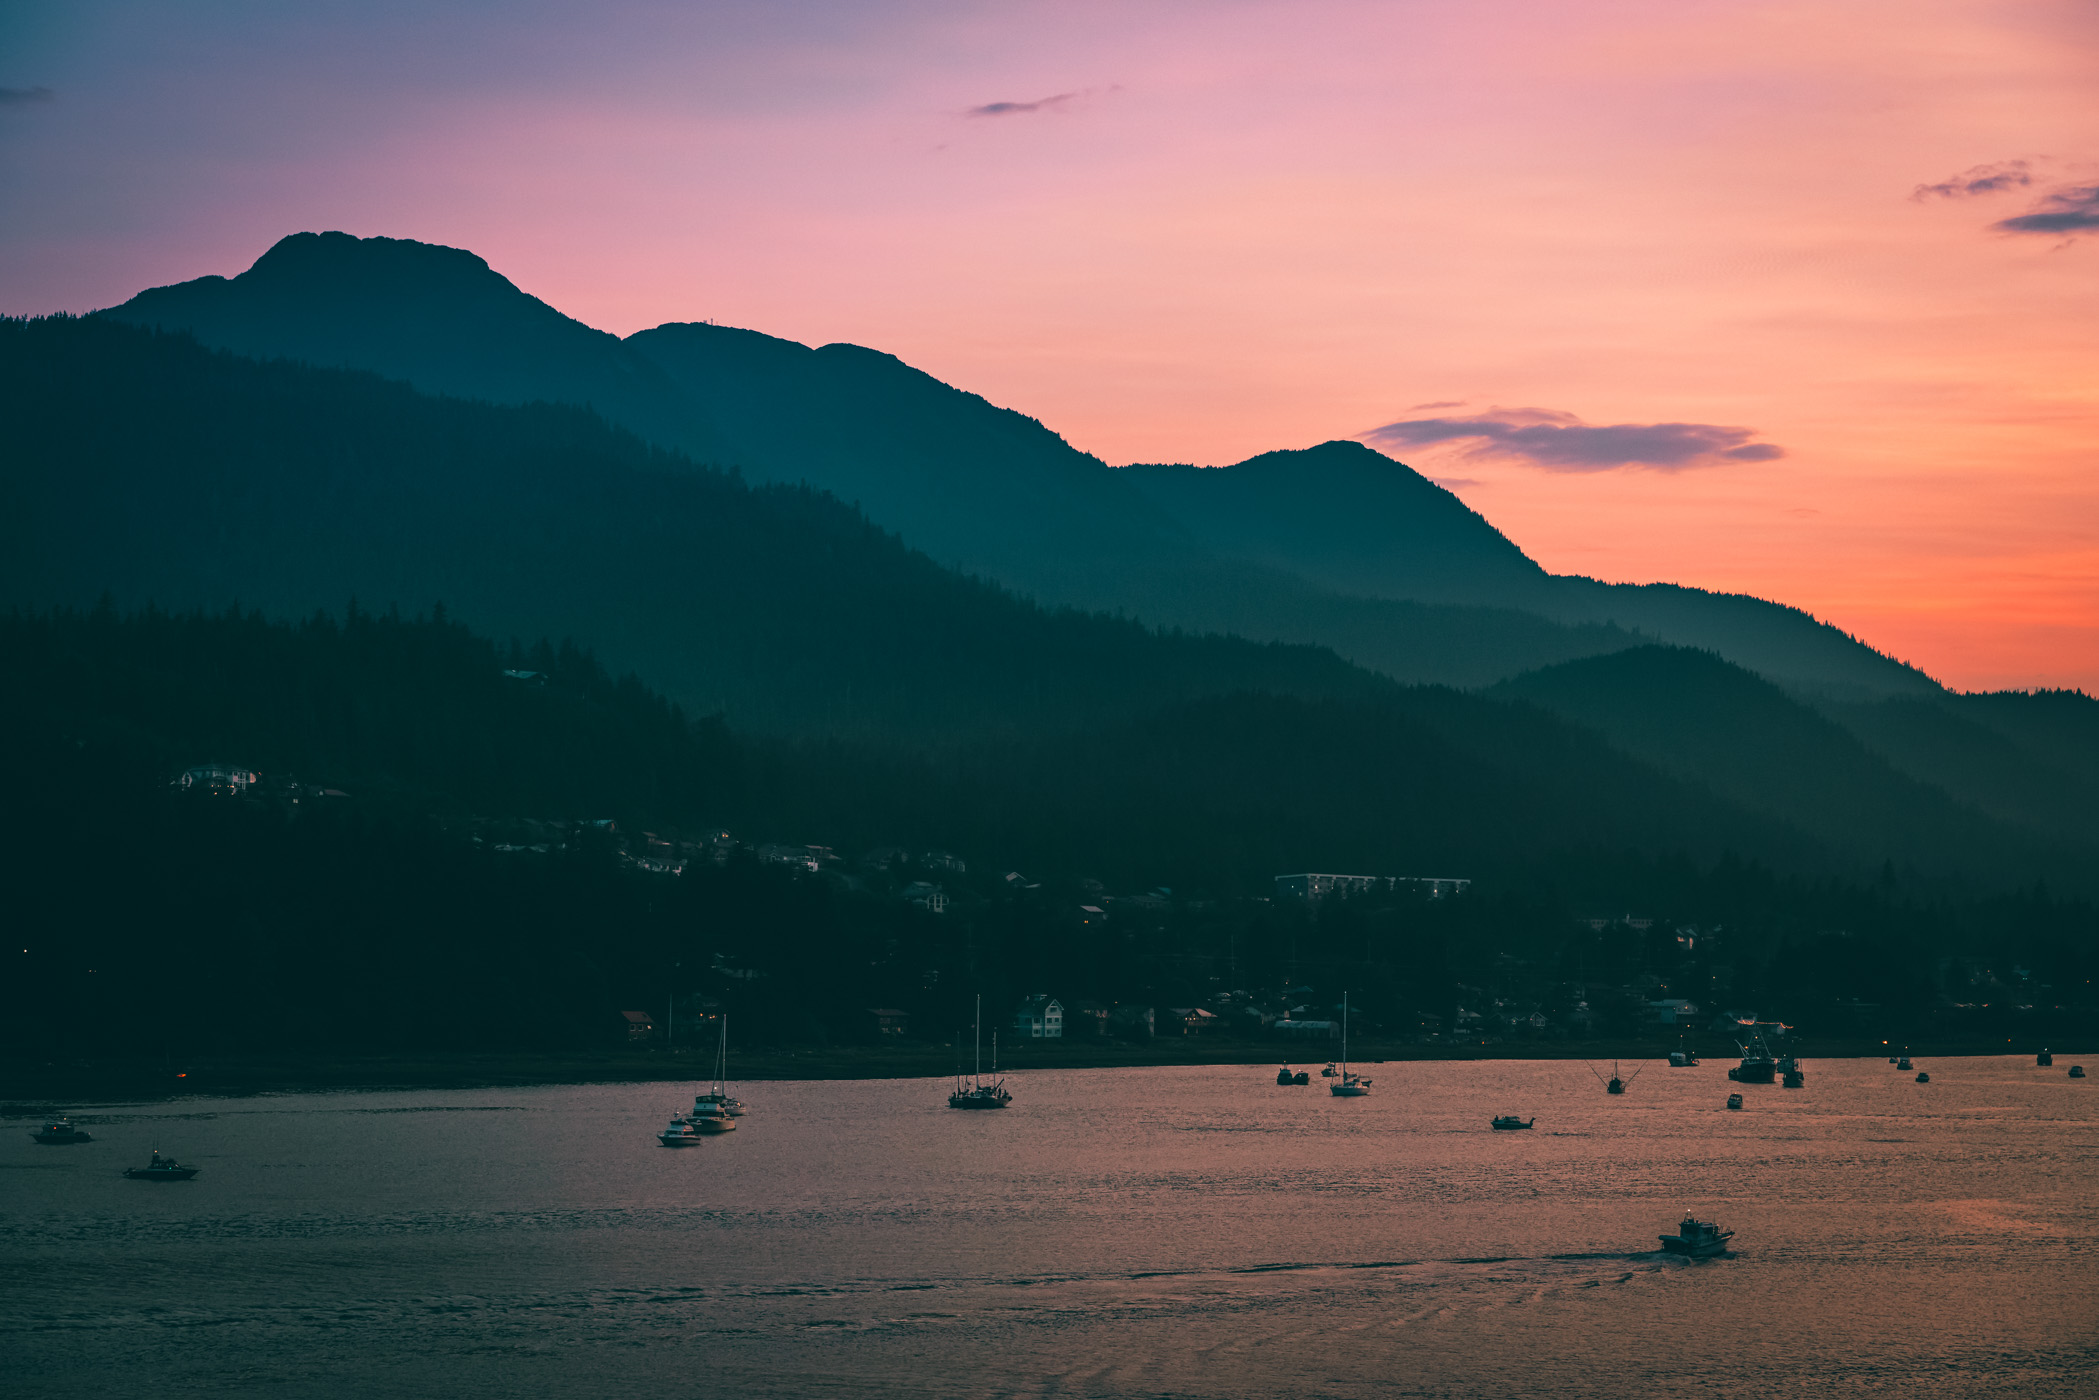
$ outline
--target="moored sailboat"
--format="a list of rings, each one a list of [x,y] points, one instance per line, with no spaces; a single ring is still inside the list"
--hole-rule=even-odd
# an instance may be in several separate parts
[[[721,1017],[715,1078],[709,1091],[696,1096],[693,1111],[684,1121],[702,1133],[719,1133],[734,1130],[737,1126],[733,1118],[743,1110],[727,1093],[725,1076],[727,1016]]]
[[[1371,1083],[1369,1079],[1353,1073],[1348,1069],[1348,1054],[1347,1043],[1349,1020],[1349,994],[1344,991],[1340,1068],[1340,1074],[1334,1083],[1329,1086],[1331,1094],[1338,1097],[1351,1097],[1367,1095]]]
[[[976,997],[974,1029],[976,1061],[969,1088],[964,1088],[958,1071],[955,1090],[950,1095],[948,1103],[951,1108],[966,1109],[1003,1109],[1011,1103],[1011,1097],[995,1074],[995,1050],[993,1079],[988,1082],[982,1077],[981,1046],[981,994]]]

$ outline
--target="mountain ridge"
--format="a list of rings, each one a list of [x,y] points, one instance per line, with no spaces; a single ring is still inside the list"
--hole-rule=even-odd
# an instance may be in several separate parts
[[[245,273],[154,288],[97,315],[194,333],[208,345],[388,373],[423,389],[516,404],[538,398],[586,404],[654,443],[761,480],[802,481],[853,503],[935,559],[1053,604],[1124,611],[1153,622],[1339,646],[1350,658],[1403,679],[1482,684],[1547,662],[1584,643],[1579,628],[1615,622],[1660,640],[1713,647],[1787,685],[1852,698],[1930,691],[1934,682],[1794,608],[1672,585],[1619,586],[1578,579],[1484,592],[1380,580],[1375,552],[1352,560],[1320,559],[1303,539],[1252,541],[1242,520],[1235,545],[1220,546],[1218,509],[1161,506],[1158,485],[1076,449],[1038,421],[943,383],[878,350],[839,344],[817,347],[703,323],[670,323],[620,339],[582,325],[520,290],[472,253],[404,240],[307,233],[284,238]],[[1498,609],[1577,629],[1535,652],[1536,624],[1503,647],[1491,673],[1424,674],[1403,630],[1418,614],[1390,612],[1383,641],[1354,622],[1378,601]],[[1465,510],[1471,547],[1537,568],[1512,542],[1413,470],[1395,461],[1387,475],[1412,500]],[[1270,476],[1288,452],[1249,458],[1241,481]],[[1331,516],[1336,504],[1299,490],[1295,513]],[[1308,450],[1321,464],[1335,456],[1332,444]],[[1502,619],[1484,612],[1472,624],[1492,630]],[[1276,632],[1278,609],[1293,620]]]

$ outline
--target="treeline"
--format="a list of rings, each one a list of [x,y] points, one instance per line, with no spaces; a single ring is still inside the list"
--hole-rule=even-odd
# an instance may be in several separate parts
[[[1862,879],[1807,839],[1600,746],[1547,714],[1429,688],[1362,702],[1224,695],[1093,730],[947,747],[755,739],[680,709],[571,644],[496,645],[448,619],[353,611],[288,624],[245,613],[171,615],[100,610],[0,617],[0,746],[11,780],[0,809],[0,885],[22,942],[11,1025],[36,1045],[177,1043],[195,1048],[557,1045],[602,1040],[614,1010],[707,990],[736,1001],[759,1038],[851,1037],[867,1004],[905,1005],[944,1025],[973,989],[1188,1004],[1233,987],[1353,989],[1380,1019],[1540,988],[1681,975],[1673,944],[1581,931],[1574,918],[1630,912],[1725,933],[1726,960],[1741,996],[1806,1013],[1861,999],[1918,1017],[1944,989],[1947,958],[2019,961],[2054,987],[2082,987],[2098,970],[2099,914],[2036,890],[1977,899],[1938,875],[1889,863]],[[800,879],[742,858],[668,878],[621,870],[609,835],[537,858],[474,844],[466,817],[614,819],[627,828],[728,826],[748,841],[819,841],[853,855],[878,844],[956,849],[972,863],[944,917],[829,878]],[[1265,901],[1274,874],[1311,868],[1472,877],[1465,900],[1340,902],[1317,914]],[[186,765],[216,759],[348,791],[350,796],[298,805],[183,799],[166,785]],[[1175,892],[1163,911],[1119,903],[1106,923],[1077,919],[1078,905],[1165,885]],[[1015,893],[1001,877],[1016,867],[1039,889]],[[725,980],[716,960],[761,976]]]

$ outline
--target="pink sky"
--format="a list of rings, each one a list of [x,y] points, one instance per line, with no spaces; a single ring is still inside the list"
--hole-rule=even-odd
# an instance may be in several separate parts
[[[0,308],[17,313],[106,306],[147,285],[242,268],[284,232],[332,228],[463,245],[571,315],[618,332],[705,317],[805,340],[867,343],[1036,417],[1108,460],[1228,461],[1418,418],[1540,408],[1598,425],[1679,422],[1745,427],[1784,456],[1676,470],[1555,471],[1463,441],[1403,450],[1554,570],[1745,591],[1800,605],[1957,686],[2099,685],[2099,239],[1990,229],[2099,181],[2099,9],[2081,1],[1860,0],[1848,5],[1661,0],[1142,4],[992,3],[148,5],[86,2],[0,24]],[[1911,197],[1959,172],[2024,160],[2023,183],[1975,195]]]

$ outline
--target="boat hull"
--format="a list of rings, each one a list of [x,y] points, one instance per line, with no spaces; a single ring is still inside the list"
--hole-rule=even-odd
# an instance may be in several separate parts
[[[1743,1064],[1728,1071],[1729,1080],[1742,1083],[1769,1084],[1774,1082],[1776,1075],[1776,1068],[1774,1064],[1755,1062],[1744,1062]]]
[[[1665,1252],[1691,1258],[1710,1258],[1723,1256],[1728,1252],[1726,1240],[1688,1241],[1677,1236],[1663,1235],[1658,1237]]]
[[[199,1173],[199,1168],[158,1169],[148,1168],[131,1168],[125,1170],[123,1174],[127,1179],[153,1181],[189,1181]]]

